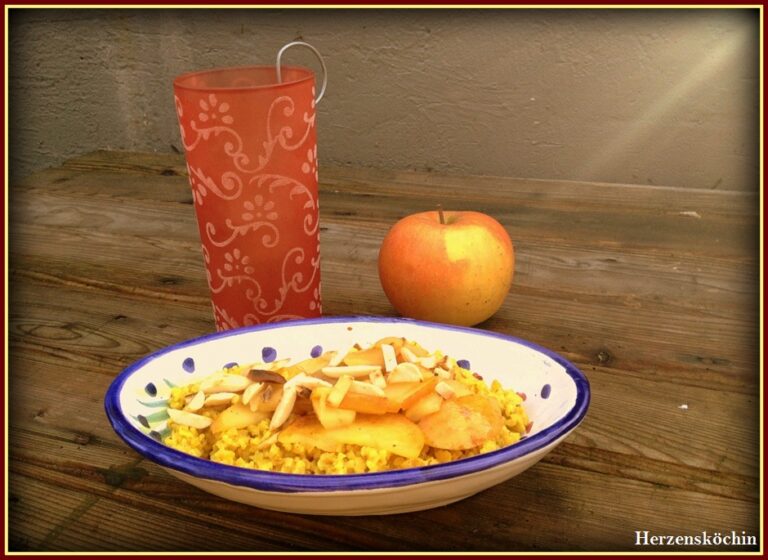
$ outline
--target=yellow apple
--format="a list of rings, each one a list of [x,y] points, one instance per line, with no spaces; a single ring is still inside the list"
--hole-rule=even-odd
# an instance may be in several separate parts
[[[378,262],[381,284],[388,299],[401,315],[417,319],[468,326],[475,325],[491,317],[501,306],[511,286],[515,260],[513,243],[503,226],[493,218],[485,214],[472,211],[445,211],[440,210],[413,214],[398,221],[388,232],[381,245]]]

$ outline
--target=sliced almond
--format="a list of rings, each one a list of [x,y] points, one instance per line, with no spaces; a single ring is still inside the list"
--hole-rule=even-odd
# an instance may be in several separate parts
[[[435,367],[433,371],[439,377],[443,379],[449,379],[453,376],[451,376],[451,372],[441,367]]]
[[[342,363],[344,359],[350,352],[354,350],[354,346],[344,351],[337,351],[332,357],[327,366],[333,367],[338,366]]]
[[[395,350],[393,346],[389,344],[381,344],[381,350],[384,361],[384,368],[386,372],[391,372],[396,368],[398,364]]]
[[[200,390],[207,394],[226,392],[233,392],[237,393],[242,391],[250,385],[251,381],[245,376],[234,374],[223,374],[214,376],[203,381],[200,385]]]
[[[413,363],[418,363],[419,359],[410,349],[406,347],[402,347],[400,351],[403,358],[408,362]]]
[[[338,407],[341,403],[354,382],[353,377],[346,375],[342,375],[335,384],[329,393],[326,399],[327,403],[334,407]]]
[[[186,411],[168,408],[168,413],[170,418],[174,423],[198,429],[204,429],[209,427],[212,422],[211,418]]]
[[[381,371],[372,372],[369,376],[370,380],[372,384],[382,389],[382,390],[386,388],[387,382],[382,372]]]
[[[205,402],[205,395],[203,391],[198,391],[189,401],[185,407],[184,410],[191,412],[196,412],[204,406]]]
[[[304,387],[309,389],[313,389],[319,386],[332,387],[331,383],[317,377],[311,376],[304,373],[299,373],[285,383],[285,387],[289,387],[293,386]]]
[[[257,383],[253,383],[246,388],[243,393],[242,398],[242,402],[244,405],[248,405],[252,399],[262,392],[265,388],[266,384],[262,382]]]
[[[338,378],[343,375],[349,375],[353,377],[362,377],[367,376],[376,371],[381,371],[381,366],[376,366],[359,365],[355,366],[329,366],[322,368],[321,372],[325,375],[332,378]]]
[[[351,392],[362,394],[385,397],[386,395],[383,389],[371,383],[362,382],[358,381],[353,381],[350,388]]]
[[[221,392],[209,395],[205,400],[205,406],[219,406],[229,404],[231,404],[232,400],[238,394],[231,392]]]
[[[413,363],[405,362],[398,365],[387,377],[387,383],[416,382],[422,382],[422,377],[421,370]]]
[[[456,393],[452,387],[447,383],[440,381],[435,387],[435,391],[442,397],[447,400],[452,398],[456,396]]]
[[[287,420],[291,413],[297,397],[296,386],[284,387],[282,396],[275,410],[269,425],[270,430],[276,430]]]

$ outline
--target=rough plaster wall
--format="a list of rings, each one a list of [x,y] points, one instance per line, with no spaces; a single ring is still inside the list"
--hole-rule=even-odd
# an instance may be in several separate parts
[[[171,92],[171,81],[178,73],[218,66],[270,63],[281,45],[299,36],[321,49],[329,68],[329,91],[319,107],[319,152],[322,163],[538,178],[652,184],[725,189],[755,189],[758,181],[759,37],[757,11],[732,10],[249,10],[12,10],[10,21],[10,154],[13,177],[56,163],[69,156],[98,148],[167,151],[180,145]],[[310,54],[294,49],[286,61],[318,68]]]

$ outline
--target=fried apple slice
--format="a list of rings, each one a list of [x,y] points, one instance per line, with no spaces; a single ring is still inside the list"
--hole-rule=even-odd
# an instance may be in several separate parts
[[[333,352],[326,352],[323,354],[315,358],[309,358],[288,367],[283,370],[284,376],[289,379],[302,372],[308,375],[313,375],[328,365],[333,355]]]
[[[474,448],[488,440],[496,437],[503,426],[503,418],[500,407],[495,399],[478,395],[469,395],[444,401],[439,411],[424,417],[417,424],[424,434],[425,442],[432,447],[450,450],[464,450]]]
[[[247,427],[251,425],[256,424],[269,417],[268,413],[260,411],[253,411],[247,406],[237,402],[221,412],[213,422],[210,427],[211,432],[216,433],[234,428],[238,429]]]
[[[416,382],[408,382],[388,384],[384,391],[389,401],[388,412],[397,412],[402,408],[407,409],[424,396],[433,391],[439,379],[434,377],[426,381]]]
[[[368,414],[380,415],[388,412],[390,405],[388,398],[384,396],[370,394],[353,391],[348,391],[340,403],[338,408]]]
[[[402,347],[406,348],[412,352],[415,356],[420,357],[425,357],[429,355],[429,352],[425,349],[419,344],[413,341],[406,340]]]
[[[424,417],[439,411],[443,403],[444,398],[435,392],[427,394],[405,410],[405,416],[414,422],[418,422]]]
[[[312,415],[307,415],[299,417],[289,425],[280,431],[278,435],[278,441],[287,444],[302,444],[309,447],[316,447],[324,451],[335,452],[342,450],[343,443],[339,439],[332,436],[332,431],[325,429],[316,416]]]
[[[330,405],[328,402],[328,398],[332,390],[325,387],[317,387],[312,392],[311,398],[312,406],[319,421],[325,429],[332,429],[351,424],[355,421],[356,413],[354,410],[343,410]]]
[[[416,424],[403,416],[398,414],[369,415],[365,414],[358,414],[355,422],[347,426],[328,431],[326,435],[342,443],[365,446],[385,450],[402,457],[415,458],[419,456],[424,444],[424,437],[422,432]]]
[[[388,344],[394,347],[396,353],[398,353],[404,344],[405,343],[405,339],[401,337],[386,337],[377,341],[374,345],[376,347],[380,347],[385,344]]]
[[[354,351],[348,353],[344,358],[343,363],[349,366],[364,365],[372,365],[381,367],[383,369],[385,366],[384,358],[380,347],[372,347],[366,350]]]
[[[278,441],[288,444],[299,443],[332,452],[341,450],[344,444],[365,446],[388,451],[394,454],[408,458],[418,458],[424,445],[424,435],[417,425],[403,416],[396,414],[374,415],[365,415],[359,414],[353,424],[332,429],[325,429],[316,416],[310,415],[298,418],[278,434]]]

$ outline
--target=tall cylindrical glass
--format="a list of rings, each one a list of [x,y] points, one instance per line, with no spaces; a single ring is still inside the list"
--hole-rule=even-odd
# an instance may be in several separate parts
[[[174,80],[175,102],[187,164],[217,330],[296,318],[316,317],[321,314],[315,79],[312,71],[299,67],[282,66],[280,81],[275,66],[254,66],[219,69],[182,75]]]

